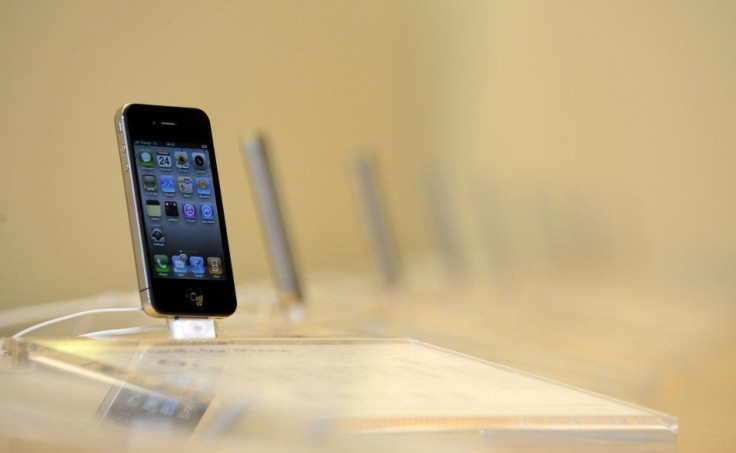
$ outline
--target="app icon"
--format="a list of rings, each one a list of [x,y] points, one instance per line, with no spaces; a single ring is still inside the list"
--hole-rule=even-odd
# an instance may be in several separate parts
[[[153,241],[154,245],[162,245],[164,244],[166,240],[166,236],[164,232],[159,228],[152,228],[151,231],[151,237]]]
[[[178,407],[180,403],[176,400],[166,400],[162,405],[159,411],[160,414],[166,416],[171,416],[175,414]]]
[[[173,176],[163,175],[160,178],[160,182],[161,190],[166,193],[174,193],[176,189],[175,181]]]
[[[197,187],[197,193],[203,195],[210,195],[211,193],[211,188],[210,183],[208,178],[198,178],[196,179]]]
[[[166,216],[171,217],[178,217],[179,213],[178,206],[177,202],[173,201],[165,201],[164,204],[164,208]]]
[[[149,413],[149,414],[154,415],[158,412],[159,403],[159,399],[151,396],[149,396],[146,400],[141,407],[142,410]]]
[[[151,192],[153,192],[157,190],[157,186],[156,177],[152,175],[143,175],[142,177],[143,185],[146,191]]]
[[[192,152],[192,160],[194,167],[198,170],[207,170],[207,165],[206,154],[202,152]]]
[[[211,203],[204,203],[200,205],[201,218],[204,220],[214,220],[214,211],[213,207]]]
[[[174,152],[174,157],[176,164],[177,167],[183,169],[188,169],[189,167],[189,163],[188,156],[187,152],[183,151],[178,151]]]
[[[210,274],[215,275],[219,275],[223,273],[221,258],[217,257],[207,257],[207,269]]]
[[[162,273],[168,273],[170,270],[168,257],[165,255],[154,255],[155,268],[157,272]]]
[[[159,167],[168,168],[172,166],[172,159],[170,151],[156,151],[156,162]]]
[[[127,400],[125,404],[132,407],[137,407],[141,405],[141,402],[144,397],[143,395],[139,394],[132,394]]]
[[[141,167],[152,167],[154,166],[154,162],[153,157],[150,151],[146,149],[139,151],[138,157],[139,163]]]
[[[190,420],[197,409],[198,408],[197,403],[193,402],[189,402],[179,410],[176,416],[178,419],[185,420]]]
[[[183,206],[183,213],[185,218],[191,220],[196,219],[197,215],[196,214],[196,209],[194,205],[190,203],[185,203]]]
[[[196,274],[205,274],[205,269],[204,258],[200,256],[190,256],[189,259],[191,271]]]
[[[172,260],[173,268],[174,272],[179,273],[187,273],[187,255],[182,253],[182,254],[172,256]]]
[[[151,217],[160,217],[162,212],[160,202],[157,200],[146,200],[146,210],[147,214]]]
[[[179,189],[182,194],[189,194],[193,193],[193,182],[191,177],[185,176],[179,176],[177,181],[178,183]]]

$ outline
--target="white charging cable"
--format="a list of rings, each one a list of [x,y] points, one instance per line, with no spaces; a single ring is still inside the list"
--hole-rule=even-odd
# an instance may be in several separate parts
[[[125,308],[103,308],[83,311],[63,316],[42,322],[27,328],[15,334],[12,338],[16,340],[29,333],[41,328],[54,324],[68,320],[84,316],[102,313],[110,313],[137,312],[143,310],[139,307],[127,307]],[[108,331],[105,331],[87,335],[100,335]],[[128,332],[132,334],[136,332]]]
[[[128,335],[145,332],[161,330],[168,330],[169,326],[162,324],[154,324],[152,325],[131,327],[129,328],[124,328],[107,330],[78,335],[79,338],[102,339],[124,335]]]

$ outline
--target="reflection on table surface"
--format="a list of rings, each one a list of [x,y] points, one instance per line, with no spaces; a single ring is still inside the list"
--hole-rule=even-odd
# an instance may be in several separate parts
[[[266,448],[343,449],[365,448],[443,450],[459,447],[516,451],[675,451],[724,451],[735,444],[728,416],[736,406],[732,390],[736,369],[730,356],[736,345],[736,308],[710,296],[699,309],[669,298],[639,293],[632,288],[602,291],[594,285],[530,289],[526,294],[507,294],[435,281],[420,274],[401,291],[381,292],[369,279],[333,274],[311,279],[306,320],[298,325],[290,322],[265,285],[241,287],[241,307],[234,318],[218,322],[219,339],[211,342],[172,343],[161,330],[111,340],[78,340],[54,330],[16,342],[5,340],[2,367],[3,445],[20,452],[53,444],[73,451],[117,444],[113,451],[128,451],[139,446],[193,449],[215,441],[223,450],[240,448],[245,443]],[[548,385],[555,389],[554,412],[523,413],[517,393],[494,392],[482,385],[502,382],[497,374],[525,375],[416,342],[389,338],[411,338],[618,399],[612,400],[534,378],[520,386],[533,394]],[[673,428],[675,421],[662,413],[673,414],[682,427],[675,446],[663,427]],[[87,330],[120,327],[120,318],[83,326]],[[143,315],[127,316],[128,325],[151,324]],[[587,418],[581,408],[595,408],[596,404],[611,405]],[[469,366],[463,378],[448,374],[458,366]],[[558,413],[565,404],[574,406],[573,413]],[[574,407],[575,397],[594,399]],[[147,436],[151,429],[169,436]],[[120,299],[125,303],[135,302],[124,294]],[[637,429],[619,429],[626,423]],[[413,371],[412,380],[401,373]]]
[[[292,443],[346,435],[408,435],[430,434],[447,449],[455,445],[454,433],[479,436],[489,445],[513,441],[513,446],[532,437],[538,445],[596,444],[638,446],[674,446],[677,426],[673,417],[411,340],[332,338],[253,339],[185,342],[168,340],[98,341],[83,339],[10,340],[5,346],[9,361],[2,383],[4,405],[15,417],[3,425],[4,435],[13,436],[32,426],[36,431],[63,419],[72,428],[95,429],[114,432],[113,438],[167,437],[176,440],[213,438],[226,445],[241,444],[255,436],[247,429],[255,422],[269,421],[271,431],[291,438]],[[56,443],[54,436],[46,441]],[[74,417],[66,416],[73,409]]]

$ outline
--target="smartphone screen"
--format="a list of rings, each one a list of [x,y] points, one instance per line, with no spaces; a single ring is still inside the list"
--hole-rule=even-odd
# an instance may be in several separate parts
[[[199,143],[160,142],[136,139],[133,143],[138,183],[145,206],[144,222],[149,255],[149,266],[155,278],[227,280],[223,261],[224,251],[217,210],[217,195],[212,187],[213,176],[209,163],[211,159],[208,145]]]
[[[139,282],[144,308],[154,316],[227,316],[235,310],[235,295],[213,142],[208,117],[199,109],[140,105],[134,104],[124,107],[119,114],[118,136],[123,145],[121,155],[137,259]]]

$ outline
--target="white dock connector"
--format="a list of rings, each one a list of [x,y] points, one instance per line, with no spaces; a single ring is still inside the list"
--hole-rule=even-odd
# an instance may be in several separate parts
[[[207,318],[176,318],[168,320],[169,331],[172,338],[178,340],[187,340],[214,339],[217,337],[215,323],[213,319]]]

